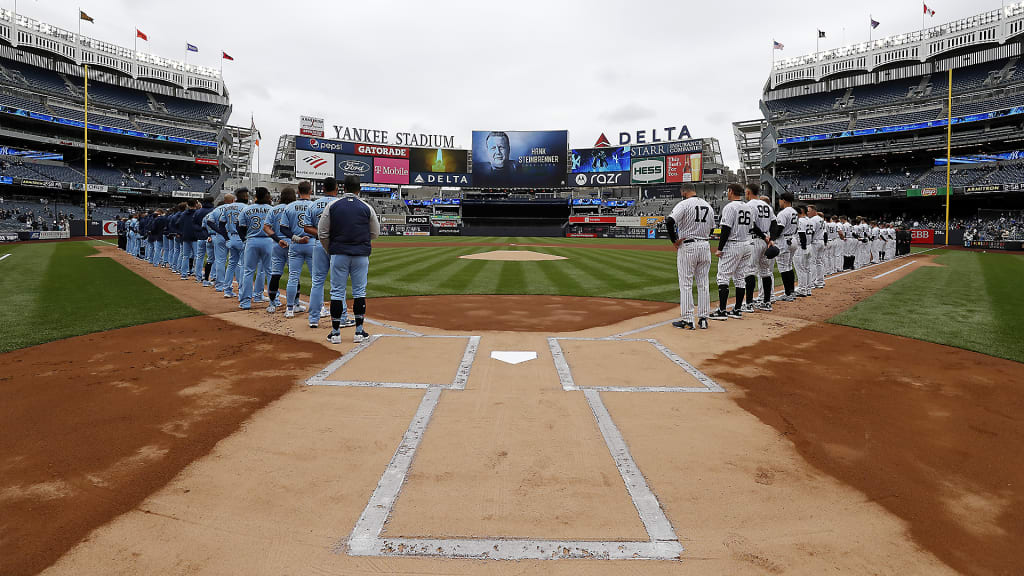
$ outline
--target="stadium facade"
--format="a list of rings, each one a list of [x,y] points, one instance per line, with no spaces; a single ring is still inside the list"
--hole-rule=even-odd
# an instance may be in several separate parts
[[[218,70],[152,55],[78,34],[0,8],[0,193],[8,210],[26,203],[25,212],[40,216],[46,229],[56,225],[58,213],[72,220],[82,215],[81,196],[88,185],[90,204],[97,203],[96,220],[114,216],[103,211],[106,205],[139,206],[170,203],[173,198],[198,197],[220,189],[227,176],[248,170],[252,142],[247,128],[228,127],[231,108],[229,93]],[[89,80],[89,177],[86,183],[84,168],[85,72],[87,64]]]
[[[942,25],[775,62],[759,103],[764,119],[735,124],[739,157],[753,158],[749,153],[760,123],[760,180],[770,191],[790,190],[800,199],[817,202],[844,213],[891,214],[941,208],[945,202],[947,118],[953,116],[951,193],[957,197],[950,205],[968,213],[987,207],[1019,208],[1024,186],[1024,126],[1024,3],[1019,2]],[[952,69],[952,110],[948,101]]]

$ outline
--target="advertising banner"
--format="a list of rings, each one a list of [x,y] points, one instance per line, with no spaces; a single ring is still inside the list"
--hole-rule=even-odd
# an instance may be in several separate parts
[[[934,231],[930,229],[911,229],[911,244],[934,244]]]
[[[466,174],[443,173],[417,172],[412,170],[410,180],[410,184],[430,186],[469,186],[472,182],[472,174]]]
[[[666,183],[698,182],[702,180],[702,154],[701,153],[690,154],[670,156],[666,157]]]
[[[430,230],[432,235],[455,236],[461,235],[461,227],[434,227]]]
[[[358,176],[361,182],[368,183],[373,182],[373,162],[372,158],[345,154],[333,154],[334,162],[333,176],[341,183],[345,177],[351,175]]]
[[[386,214],[380,216],[380,220],[382,224],[405,224],[406,220],[406,216],[402,214]]]
[[[409,159],[410,148],[389,146],[385,145],[369,144],[355,143],[354,145],[354,153],[358,155],[367,156],[395,158],[402,158]]]
[[[302,115],[304,116],[300,116],[300,126],[299,133],[304,136],[320,138],[324,136],[324,118],[318,118]]]
[[[405,159],[391,158],[373,158],[374,169],[373,170],[373,182],[379,184],[409,184],[409,160]]]
[[[211,165],[215,166],[219,164],[218,158],[195,157],[195,164],[206,165]]]
[[[102,236],[117,236],[117,226],[118,222],[115,220],[103,220],[102,223]]]
[[[965,193],[969,194],[982,193],[998,192],[1003,190],[1003,184],[990,184],[988,185],[983,185],[967,186],[965,189]]]
[[[474,131],[472,151],[473,165],[473,185],[484,187],[492,186],[505,187],[554,187],[565,186],[568,149],[568,131],[532,131],[526,132]]]
[[[405,223],[408,225],[430,225],[430,216],[416,216],[410,215],[406,217]]]
[[[807,193],[797,193],[797,200],[809,201],[814,200],[831,200],[834,196],[832,192],[809,192]]]
[[[665,217],[663,216],[641,216],[641,226],[650,228],[651,227],[659,227],[663,224]]]
[[[634,161],[638,158],[642,157],[661,156],[667,156],[685,154],[702,153],[703,149],[703,143],[701,139],[693,139],[689,140],[685,140],[644,145],[633,145],[631,148],[631,156]]]
[[[330,140],[300,136],[296,138],[296,150],[306,150],[318,152],[346,153],[350,154],[354,153],[354,143],[335,140]]]
[[[452,149],[436,148],[409,148],[410,171],[416,173],[439,173],[468,174],[469,151]]]
[[[0,176],[0,184],[5,184],[9,185],[13,184],[13,178],[8,176]]]
[[[46,181],[31,179],[21,179],[21,184],[25,186],[42,187],[46,187]],[[79,186],[83,186],[80,183]]]
[[[651,157],[639,159],[635,158],[632,160],[631,175],[631,183],[636,184],[658,184],[665,183],[665,158],[661,157]]]
[[[91,184],[91,182],[88,186],[88,192],[95,192],[99,193],[108,191],[108,187],[106,185],[96,184]],[[86,191],[86,186],[82,183],[71,183],[71,189],[78,191]]]
[[[205,193],[201,192],[191,191],[172,191],[171,196],[174,198],[200,199],[204,197]]]
[[[620,216],[616,218],[616,223],[618,226],[631,227],[639,227],[643,226],[642,222],[641,217],[636,217]]]
[[[296,149],[295,169],[296,168],[295,174],[296,178],[305,179],[314,179],[318,180],[330,177],[335,176],[334,164],[335,160],[335,155],[328,152],[313,152],[306,150]]]
[[[19,241],[19,237],[17,233],[0,233],[0,242],[15,242]]]
[[[630,161],[631,155],[629,146],[622,147],[609,147],[582,149],[575,149],[570,152],[571,173],[627,172],[630,170]]]
[[[616,224],[616,216],[572,216],[569,220],[570,224]]]
[[[37,233],[33,232],[33,234],[38,234],[32,239],[49,240],[62,239],[66,239],[70,238],[70,232],[66,231],[41,231]],[[115,227],[115,236],[116,234],[116,225]]]
[[[611,172],[581,173],[571,174],[569,177],[569,184],[573,186],[587,187],[608,186],[625,186],[630,184],[630,180],[629,171],[623,172]]]

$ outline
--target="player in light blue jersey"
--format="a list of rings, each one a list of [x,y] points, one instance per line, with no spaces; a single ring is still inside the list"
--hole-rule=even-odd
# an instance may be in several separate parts
[[[226,273],[223,284],[224,298],[231,298],[235,296],[232,290],[232,281],[238,281],[238,290],[241,291],[242,256],[244,248],[243,242],[239,232],[239,218],[242,210],[248,206],[249,193],[248,189],[243,187],[235,191],[235,202],[223,206],[219,220],[220,224],[220,234],[225,240],[227,251]]]
[[[323,311],[324,289],[330,267],[330,259],[324,248],[317,242],[312,252],[312,282],[309,305],[309,327],[318,328],[320,316],[329,316],[329,311]],[[320,217],[326,209],[336,198],[338,191],[337,181],[332,177],[324,178],[323,187],[324,196],[313,201],[307,212],[309,224],[304,225],[304,231],[313,238],[317,238],[317,227]]]
[[[265,227],[266,232],[279,238],[272,249],[269,286],[268,290],[270,303],[267,309],[267,313],[273,313],[283,304],[279,298],[280,279],[289,255],[290,236],[283,233],[281,228],[288,205],[295,201],[296,197],[295,188],[287,187],[282,190],[278,204],[271,209]]]
[[[223,213],[223,207],[234,202],[235,198],[233,194],[228,193],[223,196],[221,201],[207,217],[206,226],[211,235],[214,252],[213,257],[213,265],[211,276],[215,279],[214,284],[216,292],[221,292],[225,291],[224,280],[226,276],[227,248],[226,239],[221,233],[220,217]]]
[[[239,234],[244,240],[244,269],[240,282],[239,294],[240,298],[239,309],[250,310],[253,298],[254,280],[259,270],[269,270],[271,263],[271,255],[274,242],[280,238],[272,232],[268,234],[264,226],[268,221],[271,209],[270,203],[271,199],[269,190],[263,187],[257,187],[255,191],[256,203],[243,209],[239,215],[238,230]],[[262,294],[263,286],[261,282],[257,287]]]
[[[304,263],[312,275],[314,248],[320,249],[315,235],[310,235],[304,228],[310,224],[308,212],[313,203],[310,197],[312,189],[310,182],[304,180],[298,184],[298,199],[288,205],[282,218],[281,229],[282,233],[289,236],[291,240],[288,256],[287,307],[285,313],[285,318],[293,318],[296,311],[302,313],[305,309],[299,299],[300,294],[299,283],[303,265]]]

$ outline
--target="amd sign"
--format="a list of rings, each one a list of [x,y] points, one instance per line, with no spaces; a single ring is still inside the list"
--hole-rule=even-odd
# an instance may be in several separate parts
[[[590,173],[581,173],[570,175],[569,181],[571,185],[584,187],[599,186],[629,185],[629,172],[622,171],[623,172]]]

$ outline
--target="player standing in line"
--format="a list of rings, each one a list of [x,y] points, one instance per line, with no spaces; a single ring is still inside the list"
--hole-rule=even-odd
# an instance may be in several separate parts
[[[216,279],[214,283],[216,292],[222,292],[226,289],[225,282],[228,250],[225,237],[222,235],[220,219],[224,212],[225,206],[235,203],[235,195],[228,193],[223,195],[221,201],[207,217],[207,229],[210,233],[214,252],[212,277]]]
[[[162,241],[166,220],[163,215],[163,211],[159,210],[154,211],[154,215],[151,224],[149,237],[150,245],[150,262],[155,267],[161,267],[162,249]]]
[[[330,311],[323,309],[323,295],[328,273],[330,269],[330,259],[325,247],[318,242],[313,246],[312,271],[312,284],[309,303],[308,319],[310,328],[318,328],[320,316],[330,316]],[[308,222],[303,230],[313,238],[318,238],[318,227],[319,220],[329,205],[335,201],[338,193],[338,186],[336,181],[332,176],[323,180],[323,188],[324,196],[315,199],[307,210]],[[343,307],[342,317],[347,327],[347,312]]]
[[[194,222],[195,215],[200,205],[198,201],[194,199],[189,199],[186,203],[186,210],[182,212],[179,223],[180,229],[180,238],[181,250],[179,270],[180,274],[180,279],[184,280],[193,274],[193,268],[196,258],[195,249],[197,237]]]
[[[254,280],[260,268],[269,270],[273,243],[280,238],[272,231],[268,234],[265,226],[271,210],[271,198],[269,190],[263,187],[256,187],[255,191],[256,203],[243,209],[238,218],[238,231],[240,236],[244,241],[244,269],[239,290],[239,309],[249,310],[253,299],[254,285]],[[263,287],[260,283],[257,288],[262,293]]]
[[[810,242],[813,235],[810,230],[809,218],[807,216],[807,212],[806,207],[802,206],[797,208],[798,214],[797,234],[798,238],[798,246],[795,257],[795,261],[797,276],[797,287],[795,292],[797,297],[806,297],[812,295],[812,288],[810,258]]]
[[[862,268],[869,263],[870,259],[869,233],[870,229],[864,217],[858,217],[858,240],[856,264],[855,267],[858,269]]]
[[[755,183],[746,185],[745,192],[747,206],[752,216],[751,231],[751,255],[746,268],[745,283],[746,304],[742,307],[742,312],[771,311],[771,297],[773,286],[772,263],[765,255],[767,248],[773,244],[770,235],[777,225],[774,211],[770,205],[760,199],[760,187]],[[761,280],[761,292],[763,300],[755,306],[754,297],[758,276]]]
[[[194,277],[197,283],[203,283],[204,278],[209,277],[209,268],[211,267],[212,257],[208,262],[206,259],[208,249],[206,248],[213,245],[209,242],[209,233],[206,228],[205,223],[206,218],[214,209],[213,202],[213,198],[209,196],[205,196],[200,205],[193,216],[192,225],[194,230],[193,234],[196,239],[194,250],[195,254]]]
[[[243,187],[235,191],[235,202],[223,206],[219,217],[220,234],[225,240],[227,251],[227,260],[223,294],[225,298],[233,298],[232,284],[233,280],[238,282],[238,290],[241,291],[242,275],[241,263],[244,246],[242,239],[239,233],[239,218],[241,213],[248,205],[249,193],[248,189]]]
[[[841,229],[838,219],[835,215],[830,216],[826,225],[826,232],[828,236],[828,251],[826,255],[826,275],[831,275],[839,272],[840,261],[843,244]]]
[[[319,248],[319,243],[315,236],[311,236],[306,230],[306,226],[310,225],[308,212],[312,205],[310,198],[312,187],[309,181],[303,180],[298,185],[298,199],[287,206],[281,227],[283,234],[288,235],[291,239],[288,256],[288,264],[289,272],[287,284],[286,309],[284,316],[288,318],[294,317],[295,312],[300,312],[306,311],[299,298],[300,294],[299,285],[303,264],[309,269],[312,276],[313,264],[313,254],[314,248]]]
[[[823,269],[824,261],[823,256],[825,244],[825,234],[826,234],[824,221],[817,211],[814,205],[807,206],[808,220],[808,230],[810,234],[809,242],[810,254],[810,259],[809,263],[812,288],[825,288]]]
[[[707,202],[696,195],[695,187],[691,184],[685,183],[680,186],[682,199],[673,209],[665,222],[670,239],[677,250],[677,269],[680,292],[681,320],[671,323],[675,327],[688,330],[694,330],[693,286],[696,282],[698,298],[697,325],[702,329],[707,329],[710,312],[709,278],[711,259],[709,239],[715,224],[715,213]]]
[[[895,258],[896,242],[896,231],[893,224],[889,223],[886,228],[886,238],[885,251],[887,260],[891,260]]]
[[[278,204],[273,207],[264,226],[267,233],[279,238],[272,249],[271,263],[270,267],[269,296],[270,303],[267,308],[267,313],[273,313],[283,304],[278,297],[281,277],[285,264],[288,259],[289,249],[291,240],[289,235],[283,235],[282,228],[283,218],[288,206],[296,199],[295,189],[286,186],[281,193]]]
[[[729,183],[727,190],[728,204],[723,208],[721,220],[721,233],[718,247],[715,253],[719,258],[717,274],[717,281],[719,293],[719,308],[708,317],[717,320],[725,320],[730,317],[742,319],[742,305],[744,300],[745,282],[744,276],[751,253],[750,230],[753,223],[753,216],[746,203],[742,201],[744,187],[737,183]],[[734,283],[736,301],[733,310],[726,312],[730,279]]]
[[[217,262],[217,239],[224,240],[217,231],[216,223],[219,217],[219,213],[218,209],[225,203],[223,199],[205,215],[202,220],[203,234],[201,237],[206,239],[201,243],[206,256],[206,261],[203,273],[203,286],[208,287],[212,285],[218,288],[219,284],[216,264]],[[223,277],[223,270],[219,273]]]
[[[799,215],[792,205],[794,198],[793,193],[785,192],[778,198],[781,209],[777,214],[778,232],[778,238],[777,243],[780,249],[780,253],[775,259],[784,287],[784,295],[778,299],[787,302],[795,301],[795,284],[794,257],[798,248],[797,228]]]
[[[847,216],[843,215],[840,219],[840,230],[843,235],[842,252],[842,265],[841,270],[845,270],[852,269],[852,264],[851,259],[855,245],[852,236],[852,227]]]
[[[326,208],[318,222],[318,238],[322,247],[330,254],[331,272],[330,312],[332,328],[327,341],[336,344],[341,343],[340,326],[346,315],[346,291],[349,277],[351,276],[355,322],[354,344],[368,341],[370,336],[363,327],[366,309],[366,289],[372,241],[380,235],[379,221],[373,208],[367,203],[359,199],[360,183],[359,177],[350,175],[344,179],[345,193]]]
[[[878,264],[880,260],[879,254],[880,236],[880,229],[879,229],[876,221],[872,221],[869,233],[870,243],[870,264]]]

